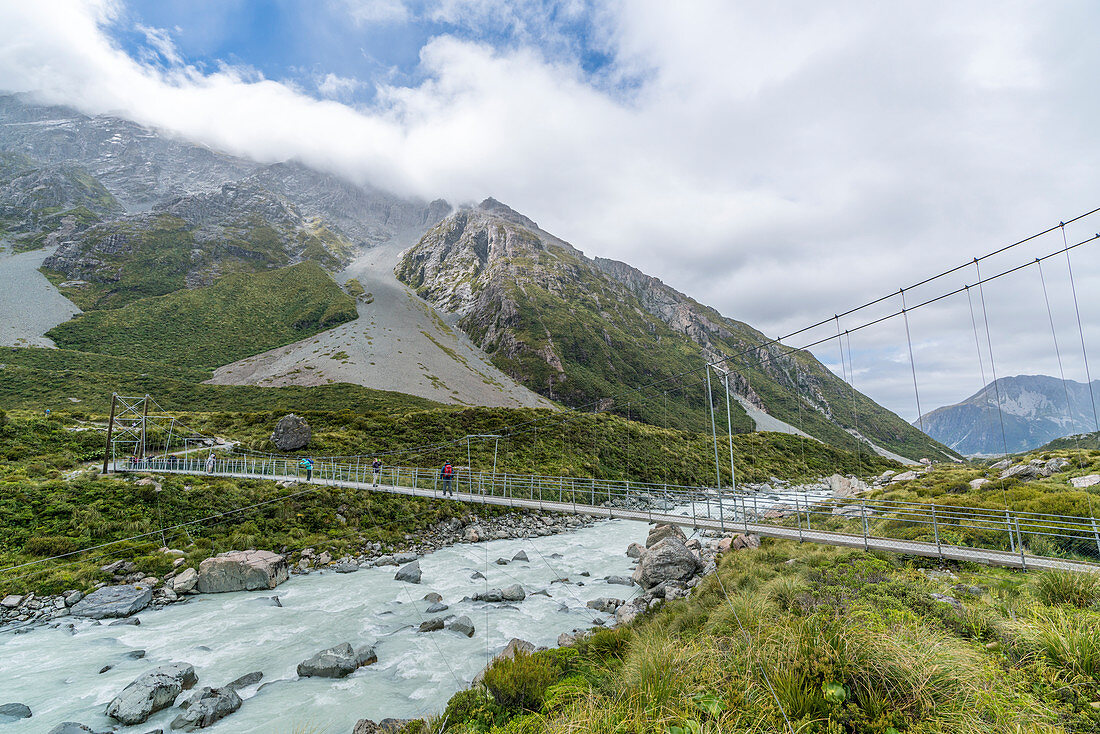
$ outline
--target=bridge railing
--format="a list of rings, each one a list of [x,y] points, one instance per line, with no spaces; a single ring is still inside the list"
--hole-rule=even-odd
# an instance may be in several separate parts
[[[769,524],[797,529],[799,539],[823,531],[847,533],[868,543],[872,538],[929,543],[947,547],[977,547],[1016,553],[1024,566],[1028,555],[1061,555],[1100,559],[1100,531],[1094,518],[972,506],[833,496],[828,490],[810,491],[788,489],[750,490],[589,478],[475,471],[458,466],[450,482],[466,501],[506,504],[520,500],[548,505],[550,509],[583,512],[585,507],[605,508],[608,516],[655,520],[675,516],[716,524],[719,530],[750,531],[750,525]],[[196,473],[305,482],[308,470],[296,459],[243,455],[216,455],[211,466],[209,457],[186,455],[114,463],[116,470]],[[378,485],[442,495],[446,483],[438,468],[386,466],[378,473]],[[370,464],[321,460],[313,463],[310,482],[368,489],[376,480]]]

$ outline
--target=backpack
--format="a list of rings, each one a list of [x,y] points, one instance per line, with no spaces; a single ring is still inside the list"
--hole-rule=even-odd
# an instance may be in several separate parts
[[[444,477],[448,477],[452,476],[453,472],[453,467],[448,464],[443,467],[442,473]]]

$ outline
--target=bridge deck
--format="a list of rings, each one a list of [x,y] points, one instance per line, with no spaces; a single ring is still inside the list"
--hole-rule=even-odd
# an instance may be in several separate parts
[[[451,499],[464,502],[587,515],[598,518],[619,519],[672,524],[688,528],[753,533],[760,536],[922,556],[1031,570],[1067,570],[1081,572],[1100,572],[1100,565],[1079,561],[997,550],[838,532],[800,528],[749,521],[745,519],[726,520],[710,517],[693,517],[661,511],[620,509],[606,506],[457,491]],[[369,482],[315,478],[310,484],[321,486],[335,486],[427,498],[440,499],[444,496],[438,490],[387,484],[373,485]],[[212,476],[308,483],[296,475],[279,475],[234,471],[217,471]],[[210,475],[201,471],[157,468],[153,473]]]

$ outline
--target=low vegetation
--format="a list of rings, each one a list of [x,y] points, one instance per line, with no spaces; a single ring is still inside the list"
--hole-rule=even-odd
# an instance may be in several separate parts
[[[308,262],[262,274],[240,274],[227,276],[208,287],[173,292],[166,295],[134,301],[120,308],[85,313],[47,332],[60,347],[71,350],[131,357],[177,366],[210,369],[293,342],[357,317],[355,301],[316,263]]]
[[[0,569],[34,562],[35,566],[0,574],[0,593],[32,590],[45,593],[89,586],[105,576],[98,569],[115,557],[131,559],[148,574],[162,574],[165,557],[156,551],[164,545],[186,548],[191,565],[219,551],[257,547],[278,551],[312,546],[338,555],[368,539],[392,543],[443,518],[491,509],[314,486],[278,487],[274,482],[188,476],[157,477],[160,488],[135,476],[98,477],[104,439],[103,417],[69,410],[54,412],[51,417],[19,411],[6,415],[0,438]],[[633,479],[675,483],[708,483],[713,469],[711,447],[706,437],[654,428],[607,415],[585,416],[561,430],[541,429],[500,443],[497,459],[499,471]],[[550,411],[510,411],[502,409],[452,409],[397,411],[391,407],[360,415],[349,411],[304,413],[315,431],[308,450],[297,454],[315,456],[377,452],[386,464],[435,467],[445,458],[465,465],[465,445],[456,442],[448,451],[393,453],[429,443],[450,441],[540,417],[561,418]],[[744,476],[797,478],[857,469],[855,457],[810,441],[803,462],[790,435],[767,434],[736,437],[737,470]],[[255,413],[181,415],[190,428],[265,448],[280,411]],[[493,444],[471,442],[471,457],[476,468],[492,468]],[[881,461],[858,467],[863,474],[890,465]],[[77,551],[128,538],[135,538],[98,551]],[[72,553],[43,565],[41,559]],[[644,459],[651,454],[664,457],[659,463]]]
[[[908,732],[1094,732],[1100,725],[1100,617],[1093,579],[1078,575],[1057,578],[977,567],[930,572],[928,562],[833,548],[766,540],[762,549],[724,555],[717,575],[706,578],[691,598],[669,603],[624,628],[596,632],[576,645],[494,662],[479,685],[452,697],[444,715],[418,729],[459,733],[619,732],[693,734],[708,732],[773,732],[881,734]],[[1050,584],[1067,588],[1069,602],[1048,596]]]

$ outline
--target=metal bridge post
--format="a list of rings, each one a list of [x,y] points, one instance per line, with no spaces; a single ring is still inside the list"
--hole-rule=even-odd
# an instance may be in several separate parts
[[[1024,551],[1024,546],[1019,524],[1018,514],[1015,519],[1015,523],[1017,538],[1017,544],[1020,553],[1021,563],[1023,570],[1027,571],[1027,566]]]
[[[798,525],[799,542],[802,543],[803,541],[803,537],[801,519],[801,513],[799,505],[799,499],[796,493],[795,497],[796,511],[796,518]]]
[[[866,514],[865,499],[860,498],[861,517],[863,530],[864,542],[865,551],[869,550],[869,537],[868,539],[869,532]]]
[[[749,532],[747,517],[747,509],[745,501],[745,493],[743,489],[741,495],[742,514],[744,529],[746,536]]]
[[[1010,550],[1015,552],[1016,548],[1013,530],[1009,512],[1006,508],[1005,515],[1006,532],[1008,532],[1010,543]]]
[[[1098,554],[1100,554],[1100,533],[1098,533],[1097,524],[1095,518],[1091,518],[1091,524],[1094,535],[1094,539],[1096,543]]]
[[[936,513],[936,508],[935,504],[932,504],[932,518],[934,533],[934,535],[938,553],[941,560],[943,559],[943,554],[938,531],[938,523]]]

